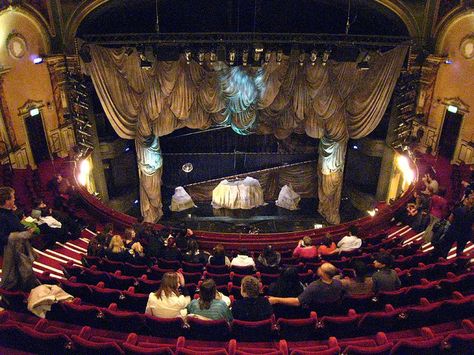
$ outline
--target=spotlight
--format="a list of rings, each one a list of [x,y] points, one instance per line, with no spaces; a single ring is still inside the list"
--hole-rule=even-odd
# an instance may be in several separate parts
[[[358,59],[357,60],[357,66],[358,70],[364,71],[370,69],[369,61],[371,57],[368,51],[364,51],[362,52],[361,52]]]
[[[280,49],[279,49],[276,54],[276,62],[279,64],[281,64],[283,57],[283,51]]]
[[[249,53],[248,49],[244,49],[242,53],[242,62],[243,66],[247,66],[248,65],[249,57]]]
[[[325,50],[322,57],[322,65],[325,66],[326,66],[327,63],[329,59],[331,52],[331,50]]]
[[[40,56],[39,56],[35,58],[34,57],[33,62],[35,64],[39,64],[43,63],[43,58]]]
[[[255,63],[259,63],[260,61],[264,50],[262,46],[258,45],[260,46],[255,47],[254,52],[254,61]]]
[[[264,59],[265,64],[268,64],[270,62],[271,58],[271,51],[266,50],[268,51],[265,52]]]
[[[298,57],[299,65],[302,66],[304,65],[306,55],[304,51],[301,51]]]
[[[209,58],[211,63],[212,64],[216,62],[217,60],[217,55],[215,50],[211,50]]]
[[[317,60],[318,54],[317,50],[313,49],[311,52],[310,57],[310,61],[312,66],[314,66],[315,65]]]
[[[198,53],[197,58],[198,56],[198,61],[199,65],[203,65],[205,58],[205,52],[201,50]]]
[[[184,54],[185,54],[186,63],[189,65],[191,61],[192,57],[192,53],[190,49],[186,49]]]
[[[147,60],[146,56],[142,53],[140,53],[140,68],[144,70],[150,70],[152,68],[152,64],[151,62]]]
[[[77,131],[78,133],[87,137],[92,137],[92,135],[90,133],[86,132],[81,129],[78,129]]]
[[[231,66],[235,65],[237,54],[235,49],[231,49],[229,52],[229,65]]]

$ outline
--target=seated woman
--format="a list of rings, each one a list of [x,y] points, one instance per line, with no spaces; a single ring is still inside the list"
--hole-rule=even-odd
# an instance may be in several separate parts
[[[332,238],[329,234],[326,234],[321,245],[319,246],[318,250],[318,254],[321,256],[333,254],[336,250],[337,247]]]
[[[232,315],[225,301],[216,299],[216,285],[213,279],[206,279],[201,285],[199,291],[199,299],[192,300],[187,309],[189,315],[196,315],[202,318],[213,320],[217,320],[224,319],[228,322],[232,320]]]
[[[259,256],[257,260],[257,268],[264,269],[278,269],[281,259],[281,254],[276,251],[275,251],[271,245],[268,245]]]
[[[129,255],[130,255],[125,247],[121,236],[119,235],[114,235],[111,240],[108,248],[105,253],[107,258],[112,261],[123,262],[124,262],[128,261]]]
[[[243,298],[234,302],[232,309],[233,318],[236,319],[246,321],[259,321],[271,318],[273,314],[273,309],[267,298],[260,295],[259,280],[252,276],[247,276],[242,279],[241,286],[241,294]]]
[[[304,291],[304,287],[300,280],[296,267],[289,267],[282,271],[278,280],[270,285],[268,289],[268,295],[276,297],[297,297]],[[306,318],[309,314],[308,310],[284,305],[276,304],[273,307],[276,318]]]
[[[124,232],[123,240],[126,248],[131,249],[132,245],[136,242],[135,239],[136,234],[134,229],[132,228],[126,228]]]
[[[197,241],[193,239],[191,239],[188,243],[188,250],[185,255],[184,253],[183,260],[190,263],[203,264],[205,264],[209,258],[209,254],[206,252],[202,251],[199,249],[199,245]]]
[[[209,264],[217,266],[224,265],[228,265],[226,266],[230,267],[231,263],[229,259],[225,254],[225,249],[223,245],[219,243],[214,247],[212,255],[209,257],[208,262]]]
[[[130,255],[127,261],[130,263],[137,265],[146,265],[150,264],[150,259],[146,257],[143,246],[138,242],[136,242],[131,245],[130,251]]]
[[[351,278],[347,277],[341,280],[343,286],[346,290],[348,295],[366,295],[372,293],[373,283],[371,277],[367,276],[368,270],[366,265],[361,261],[355,261],[351,264],[355,272],[355,278]]]
[[[156,317],[167,318],[183,317],[187,315],[187,311],[186,307],[190,304],[191,300],[186,288],[184,288],[185,281],[183,275],[177,272],[168,272],[163,275],[158,291],[150,293],[146,307],[145,313]]]
[[[298,257],[304,259],[312,259],[317,257],[318,255],[318,251],[316,247],[317,246],[312,245],[312,241],[311,237],[307,236],[306,236],[301,240],[299,241],[297,247],[294,249],[293,254],[294,257]]]

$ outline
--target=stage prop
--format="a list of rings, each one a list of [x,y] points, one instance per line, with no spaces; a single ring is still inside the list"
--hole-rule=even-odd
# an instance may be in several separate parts
[[[190,195],[186,192],[184,188],[180,186],[179,186],[175,188],[175,192],[172,197],[171,203],[170,210],[174,212],[178,212],[186,210],[191,208],[196,207]]]
[[[263,191],[259,181],[251,177],[246,177],[245,179],[232,181],[224,180],[220,182],[212,192],[212,206],[216,209],[224,208],[231,209],[250,209],[265,205]]]
[[[192,60],[188,65],[183,55],[178,61],[168,62],[155,61],[152,68],[147,70],[141,68],[139,55],[134,48],[131,54],[128,48],[107,48],[90,44],[91,62],[82,64],[85,72],[90,75],[107,117],[120,137],[127,139],[135,139],[140,176],[140,200],[142,214],[146,222],[154,222],[162,216],[161,185],[162,165],[158,138],[182,127],[205,129],[214,124],[229,124],[239,135],[254,132],[260,134],[273,134],[281,140],[294,132],[320,139],[318,173],[319,212],[332,224],[340,223],[339,210],[346,149],[348,139],[359,139],[369,134],[377,126],[386,110],[408,49],[404,45],[386,52],[371,55],[369,70],[361,71],[354,62],[336,62],[332,61],[300,64],[286,57],[278,63],[273,52],[268,63],[259,68],[228,67],[224,62],[210,63],[207,59],[202,66]]]
[[[293,190],[291,186],[285,185],[284,185],[280,191],[278,198],[275,202],[275,203],[278,207],[290,210],[296,210],[298,209],[298,205],[301,199],[300,195],[299,195]]]

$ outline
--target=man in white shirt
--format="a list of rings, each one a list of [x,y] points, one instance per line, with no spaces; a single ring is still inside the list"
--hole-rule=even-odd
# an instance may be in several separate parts
[[[252,257],[248,257],[248,252],[246,249],[243,249],[239,250],[238,255],[234,258],[233,259],[231,263],[231,266],[242,267],[253,266],[251,267],[255,268],[255,262]]]
[[[344,237],[338,242],[337,247],[337,251],[340,252],[351,251],[360,248],[362,244],[362,240],[356,236],[358,233],[358,228],[355,226],[350,226],[349,229],[349,235],[348,235]]]

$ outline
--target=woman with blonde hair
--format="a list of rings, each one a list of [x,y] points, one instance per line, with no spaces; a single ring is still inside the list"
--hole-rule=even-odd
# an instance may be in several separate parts
[[[190,304],[191,300],[186,288],[184,288],[185,281],[183,275],[177,272],[168,272],[163,275],[158,291],[150,293],[145,312],[156,317],[165,318],[173,318],[182,316],[183,317],[187,315],[187,311],[186,307]]]
[[[122,237],[119,235],[114,235],[111,239],[109,245],[109,246],[106,252],[106,255],[108,259],[114,261],[123,262],[127,261],[128,257],[128,254],[123,242]]]

